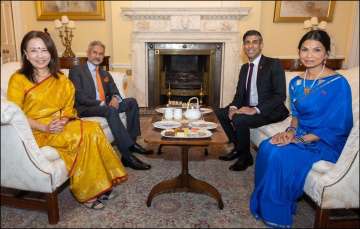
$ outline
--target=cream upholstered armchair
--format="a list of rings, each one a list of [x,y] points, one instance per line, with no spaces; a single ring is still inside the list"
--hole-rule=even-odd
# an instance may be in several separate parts
[[[32,199],[28,200],[24,198],[20,199],[11,194],[7,191],[2,190],[1,195],[1,204],[12,205],[10,206],[21,207],[44,210],[48,212],[48,219],[50,224],[54,224],[58,222],[59,218],[59,214],[57,196],[57,191],[60,186],[68,180],[68,173],[65,164],[54,148],[47,146],[39,148],[35,140],[26,117],[20,108],[15,104],[2,97],[1,100],[1,185],[2,189],[6,188],[28,191],[45,193],[45,201]]]
[[[12,62],[1,65],[1,204],[17,207],[22,207],[47,211],[49,224],[56,224],[59,220],[59,214],[57,194],[63,185],[68,179],[68,173],[65,166],[56,149],[46,146],[41,148],[37,145],[26,117],[20,108],[15,104],[6,99],[6,95],[9,78],[16,70],[20,68],[20,62]],[[107,122],[105,118],[99,117],[88,117],[87,120],[91,120],[99,122],[105,134],[111,143],[114,139]],[[125,74],[115,72],[110,74],[112,74],[115,82],[122,96],[125,96],[123,85],[126,80]],[[45,194],[37,200],[33,199],[33,195],[30,199],[24,194],[38,192]],[[124,113],[120,113],[120,118],[126,126],[126,117]],[[68,69],[63,71],[67,75]]]

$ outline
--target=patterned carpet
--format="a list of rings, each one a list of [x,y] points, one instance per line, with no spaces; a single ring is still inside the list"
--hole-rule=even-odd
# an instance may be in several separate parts
[[[153,199],[151,207],[146,206],[147,196],[153,186],[164,179],[169,179],[178,175],[181,169],[179,148],[168,146],[163,148],[163,155],[153,155],[146,157],[142,155],[137,156],[152,165],[152,169],[148,171],[138,171],[128,168],[129,180],[115,188],[121,194],[115,199],[108,202],[104,210],[91,210],[84,207],[75,201],[68,188],[64,189],[59,195],[60,220],[57,225],[49,225],[45,213],[1,206],[1,227],[18,227],[25,228],[50,227],[73,228],[77,227],[96,228],[112,227],[123,228],[221,228],[259,228],[266,227],[262,222],[254,219],[251,215],[248,208],[250,195],[253,187],[253,181],[254,165],[243,172],[234,172],[227,169],[234,162],[225,162],[217,159],[218,155],[227,150],[228,146],[213,147],[209,149],[209,156],[204,156],[202,148],[192,148],[189,155],[189,171],[195,177],[206,181],[218,189],[222,196],[225,205],[223,210],[219,210],[215,199],[206,195],[193,193],[164,193],[157,196]],[[298,202],[298,208],[293,227],[312,227],[315,213],[310,205],[303,199]],[[157,145],[150,145],[147,147],[157,150]],[[146,144],[140,141],[144,145]]]

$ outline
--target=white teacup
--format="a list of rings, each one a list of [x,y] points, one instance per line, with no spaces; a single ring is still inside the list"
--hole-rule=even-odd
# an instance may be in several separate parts
[[[181,108],[178,108],[174,109],[174,111],[173,118],[178,121],[181,121],[182,119],[182,109]]]
[[[174,115],[173,108],[164,108],[164,117],[166,120],[170,120],[173,119]]]

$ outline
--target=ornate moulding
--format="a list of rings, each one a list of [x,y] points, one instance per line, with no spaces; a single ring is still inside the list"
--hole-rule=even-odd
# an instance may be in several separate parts
[[[132,67],[133,79],[132,84],[134,95],[137,99],[140,106],[147,106],[148,97],[148,88],[147,57],[146,42],[172,42],[176,43],[191,42],[219,42],[224,43],[222,63],[222,80],[220,105],[224,106],[231,101],[235,92],[239,71],[241,65],[240,54],[241,43],[240,30],[240,25],[241,19],[250,13],[251,8],[247,7],[229,8],[164,8],[122,8],[121,15],[132,21]]]

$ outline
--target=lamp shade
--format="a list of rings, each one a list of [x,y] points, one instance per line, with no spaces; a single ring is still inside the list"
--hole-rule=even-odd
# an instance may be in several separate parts
[[[311,24],[314,25],[318,25],[318,18],[316,17],[312,17],[310,20]]]
[[[54,20],[55,28],[58,29],[62,27],[62,24],[60,20],[59,19],[55,19],[57,20]]]
[[[68,24],[69,22],[69,18],[65,15],[64,14],[61,18],[61,22],[64,24]]]
[[[307,29],[312,27],[310,20],[305,20],[304,23],[304,29]]]
[[[69,21],[68,25],[67,26],[68,28],[73,29],[75,28],[75,22],[73,21]]]
[[[318,26],[319,29],[324,30],[326,29],[327,23],[326,21],[321,21]]]

